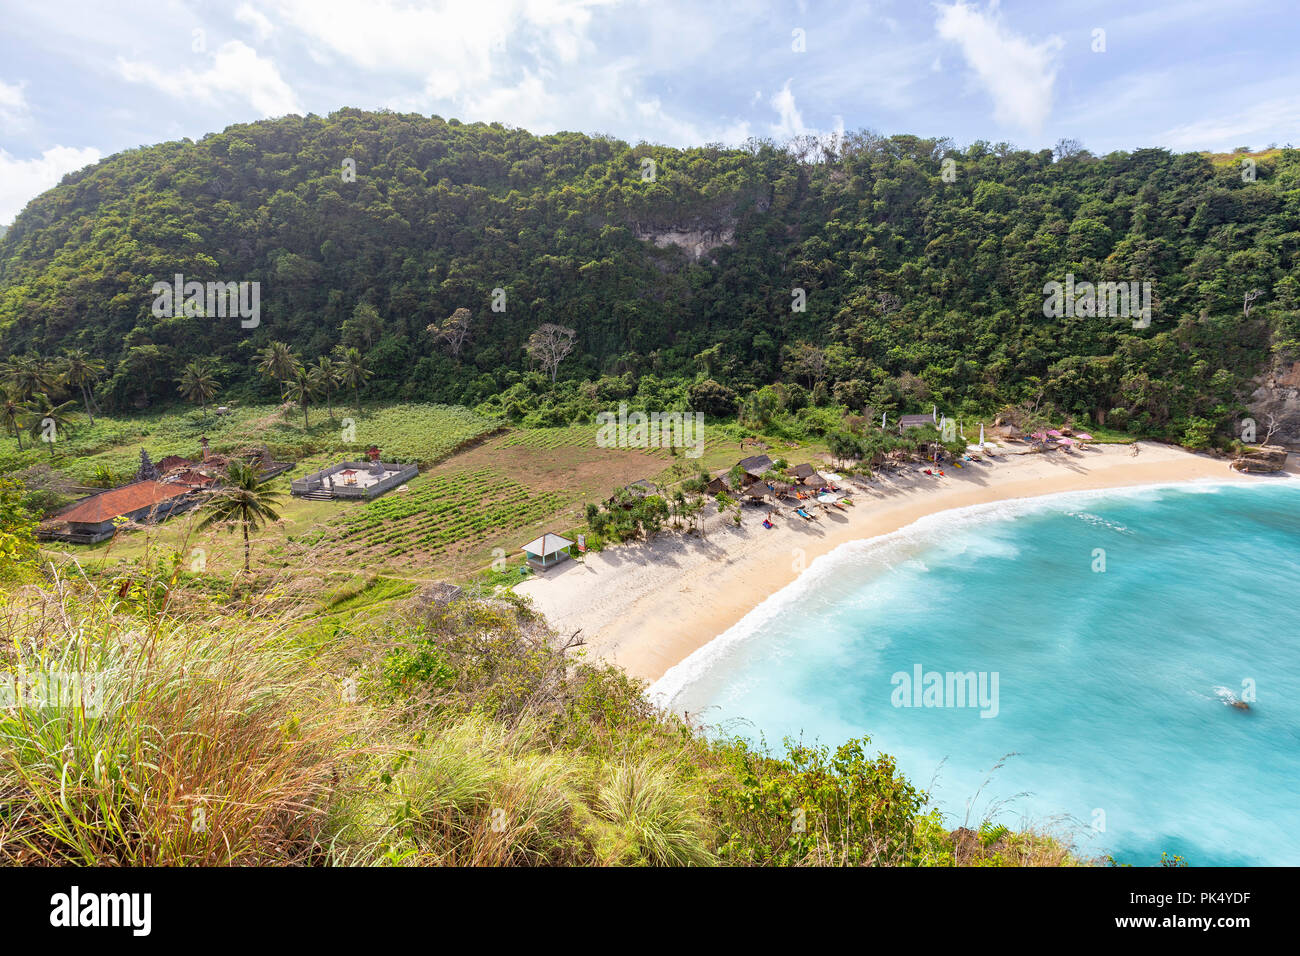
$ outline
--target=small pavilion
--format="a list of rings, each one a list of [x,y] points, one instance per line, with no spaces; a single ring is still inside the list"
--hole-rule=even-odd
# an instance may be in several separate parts
[[[522,549],[529,564],[540,570],[546,570],[571,557],[571,553],[568,549],[573,546],[574,542],[560,535],[548,532],[524,545]]]

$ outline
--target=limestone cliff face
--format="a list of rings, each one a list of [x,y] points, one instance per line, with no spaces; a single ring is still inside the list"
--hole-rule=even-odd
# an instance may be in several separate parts
[[[1251,416],[1257,421],[1258,440],[1263,440],[1273,420],[1276,424],[1271,440],[1276,443],[1287,444],[1300,444],[1300,362],[1287,362],[1278,364],[1260,380],[1260,386],[1252,393],[1249,409]]]
[[[673,246],[683,249],[693,260],[698,261],[709,252],[734,240],[735,228],[733,223],[684,223],[660,227],[638,224],[633,227],[633,233],[637,238],[652,242],[661,249]]]

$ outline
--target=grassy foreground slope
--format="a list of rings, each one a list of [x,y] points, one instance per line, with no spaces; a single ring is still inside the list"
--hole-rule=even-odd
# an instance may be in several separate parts
[[[55,672],[96,675],[94,689],[61,701],[31,693],[0,712],[0,864],[143,865],[690,865],[1070,865],[1080,862],[1059,839],[991,824],[949,832],[887,755],[871,755],[866,739],[831,749],[790,744],[778,757],[735,740],[710,741],[700,730],[653,708],[621,670],[593,665],[510,594],[480,595],[445,606],[416,597],[386,616],[333,622],[328,632],[275,591],[247,592],[238,603],[210,599],[176,574],[139,570],[128,588],[97,590],[73,572],[7,556],[0,571],[0,671],[7,677]]]

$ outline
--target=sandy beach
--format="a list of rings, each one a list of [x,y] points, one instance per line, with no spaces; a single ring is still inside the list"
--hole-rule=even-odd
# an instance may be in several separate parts
[[[1170,446],[1143,442],[1135,457],[1130,446],[1096,445],[1083,450],[1001,455],[994,461],[945,468],[946,477],[929,477],[910,465],[893,474],[846,481],[855,504],[842,510],[830,508],[812,523],[796,516],[786,503],[772,530],[761,525],[768,508],[746,505],[738,528],[728,515],[710,514],[702,534],[667,530],[648,543],[613,547],[542,573],[516,587],[566,635],[580,629],[590,655],[614,662],[634,676],[650,681],[729,628],[770,595],[794,581],[809,564],[841,544],[893,532],[937,511],[1053,493],[1207,479],[1245,482],[1278,480],[1273,476],[1241,475],[1229,468],[1227,460],[1196,454]],[[1295,474],[1295,455],[1288,470]]]

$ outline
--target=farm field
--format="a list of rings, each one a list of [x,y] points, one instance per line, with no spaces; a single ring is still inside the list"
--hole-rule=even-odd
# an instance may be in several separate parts
[[[0,437],[0,472],[11,473],[35,466],[52,466],[80,484],[90,481],[100,467],[108,467],[121,482],[131,478],[138,466],[142,446],[155,461],[167,455],[198,456],[200,438],[207,436],[213,452],[232,452],[252,446],[266,445],[275,459],[299,461],[318,454],[323,459],[361,455],[371,445],[377,445],[386,459],[430,464],[500,428],[500,424],[461,407],[423,404],[397,404],[364,409],[360,415],[337,404],[333,420],[324,407],[310,409],[311,428],[304,428],[301,411],[281,406],[262,405],[235,407],[225,416],[178,409],[134,416],[97,415],[93,426],[84,415],[75,416],[73,428],[51,448],[24,438],[22,452],[11,434]]]
[[[198,439],[207,434],[214,451],[231,451],[254,444],[268,444],[274,456],[295,460],[295,468],[268,485],[283,494],[280,525],[262,529],[254,539],[254,563],[264,569],[291,571],[327,596],[359,574],[379,574],[413,583],[443,579],[462,580],[489,566],[502,551],[515,564],[522,544],[545,530],[572,534],[583,526],[585,504],[604,500],[616,489],[640,478],[664,485],[701,468],[718,472],[758,448],[742,449],[729,428],[707,428],[702,457],[688,459],[681,449],[599,448],[596,425],[508,430],[465,409],[430,405],[393,405],[369,410],[354,420],[356,441],[344,442],[345,413],[338,407],[333,422],[325,412],[314,412],[312,428],[303,430],[300,414],[279,407],[253,406],[205,422],[196,410],[127,418],[101,417],[93,427],[83,422],[56,451],[52,466],[80,483],[104,463],[127,477],[135,470],[142,445],[156,461],[167,454],[198,454]],[[192,513],[91,546],[49,545],[47,552],[69,554],[88,566],[134,562],[148,554],[177,554],[188,564],[200,559],[206,572],[231,577],[243,563],[239,536],[221,531],[196,532]],[[289,480],[349,455],[358,456],[373,442],[386,458],[421,462],[421,475],[373,502],[311,501],[289,496]],[[814,449],[774,442],[766,451],[774,456],[812,455]],[[51,464],[48,450],[25,448],[23,461]],[[0,441],[0,457],[18,455],[12,436]]]

